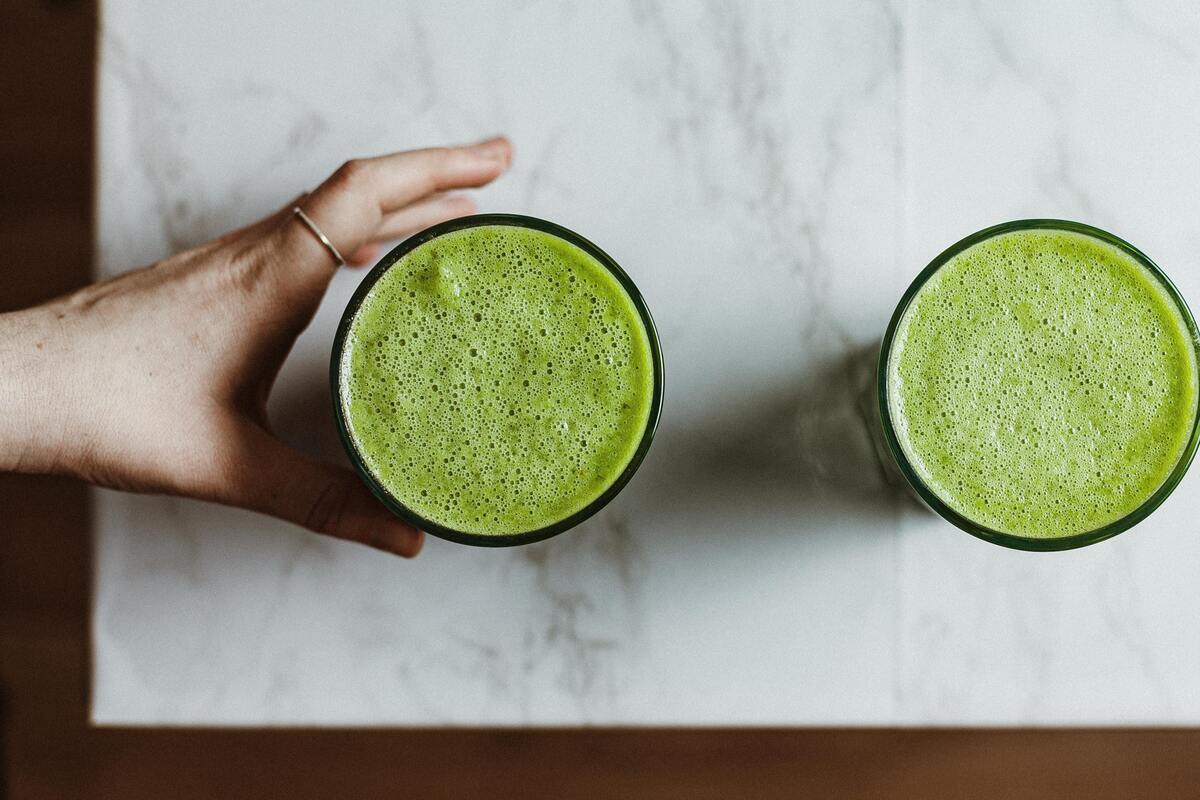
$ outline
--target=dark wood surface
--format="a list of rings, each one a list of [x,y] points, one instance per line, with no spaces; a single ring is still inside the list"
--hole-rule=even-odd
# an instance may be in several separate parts
[[[1200,731],[693,730],[285,730],[97,729],[87,726],[87,621],[91,574],[87,495],[81,486],[66,480],[0,475],[0,798],[412,797],[897,798],[1188,798],[1200,796]],[[31,304],[84,283],[89,275],[95,13],[87,2],[12,0],[0,4],[0,238],[6,255],[0,282],[0,310]]]

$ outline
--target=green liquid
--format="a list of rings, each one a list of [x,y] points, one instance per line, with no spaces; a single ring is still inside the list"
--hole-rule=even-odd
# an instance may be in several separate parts
[[[891,416],[902,449],[923,483],[949,507],[982,526],[1017,536],[1045,538],[1068,536],[1098,529],[1136,510],[1164,483],[1181,458],[1192,431],[1197,405],[1196,355],[1184,317],[1160,282],[1132,256],[1097,238],[1062,230],[1030,230],[998,234],[950,258],[917,292],[898,325],[887,366]]]
[[[633,457],[648,424],[654,387],[654,370],[648,334],[635,305],[613,274],[587,253],[561,238],[525,227],[496,225],[452,231],[418,246],[392,265],[369,291],[351,322],[343,350],[340,401],[355,448],[375,479],[402,504],[427,520],[458,532],[502,536],[538,530],[569,517],[594,501],[620,476]]]

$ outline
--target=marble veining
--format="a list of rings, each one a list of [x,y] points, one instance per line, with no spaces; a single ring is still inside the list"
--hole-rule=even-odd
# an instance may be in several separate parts
[[[573,532],[525,549],[477,550],[432,540],[418,561],[406,563],[247,513],[176,499],[97,493],[93,719],[108,724],[732,724],[1195,724],[1200,721],[1200,615],[1193,606],[1200,570],[1194,474],[1149,521],[1118,539],[1073,554],[1019,554],[981,543],[932,517],[884,479],[862,420],[878,339],[904,287],[931,257],[969,231],[1025,215],[1079,217],[1125,236],[1158,260],[1189,298],[1199,298],[1200,196],[1200,9],[1187,2],[1009,3],[855,0],[848,2],[420,2],[267,0],[248,6],[108,0],[102,10],[99,104],[98,275],[111,275],[191,246],[279,207],[352,156],[509,133],[518,148],[512,173],[477,194],[481,209],[544,215],[593,239],[633,275],[656,316],[668,369],[663,422],[641,471],[612,505]],[[333,329],[362,272],[343,271],[282,370],[269,413],[282,437],[317,456],[344,461],[330,415],[326,368]]]

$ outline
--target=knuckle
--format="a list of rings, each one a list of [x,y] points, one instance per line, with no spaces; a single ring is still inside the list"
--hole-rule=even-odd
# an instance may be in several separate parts
[[[361,182],[364,168],[364,162],[359,159],[350,159],[343,163],[333,174],[330,179],[331,184],[344,188],[354,186]]]
[[[263,276],[267,270],[266,260],[259,252],[241,252],[231,258],[226,269],[220,271],[223,286],[230,287],[237,295],[253,295],[261,286]]]
[[[345,481],[329,480],[313,498],[302,524],[310,530],[329,534],[340,535],[350,499],[350,487]]]
[[[459,156],[458,151],[447,147],[435,147],[428,151],[429,157],[426,163],[426,169],[422,170],[421,178],[424,195],[439,189],[445,181],[445,177],[453,170],[456,160]]]
[[[208,261],[185,273],[181,284],[194,299],[199,308],[226,319],[233,309],[244,309],[241,305],[229,305],[260,296],[263,289],[268,283],[265,279],[272,268],[269,250],[262,244],[256,242],[253,246],[225,248]]]

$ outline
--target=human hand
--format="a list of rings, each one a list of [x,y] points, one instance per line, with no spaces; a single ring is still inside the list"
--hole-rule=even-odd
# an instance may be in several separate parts
[[[311,194],[261,221],[206,244],[34,308],[0,316],[0,470],[74,475],[95,484],[124,490],[189,496],[267,513],[316,531],[410,557],[420,551],[424,535],[385,510],[351,470],[319,462],[284,444],[272,434],[266,408],[272,385],[297,336],[310,322],[336,268],[332,256],[291,211],[297,202],[351,263],[366,264],[378,256],[378,243],[475,210],[471,200],[447,190],[486,185],[504,172],[511,161],[511,145],[497,137],[472,146],[412,151],[347,162]]]

